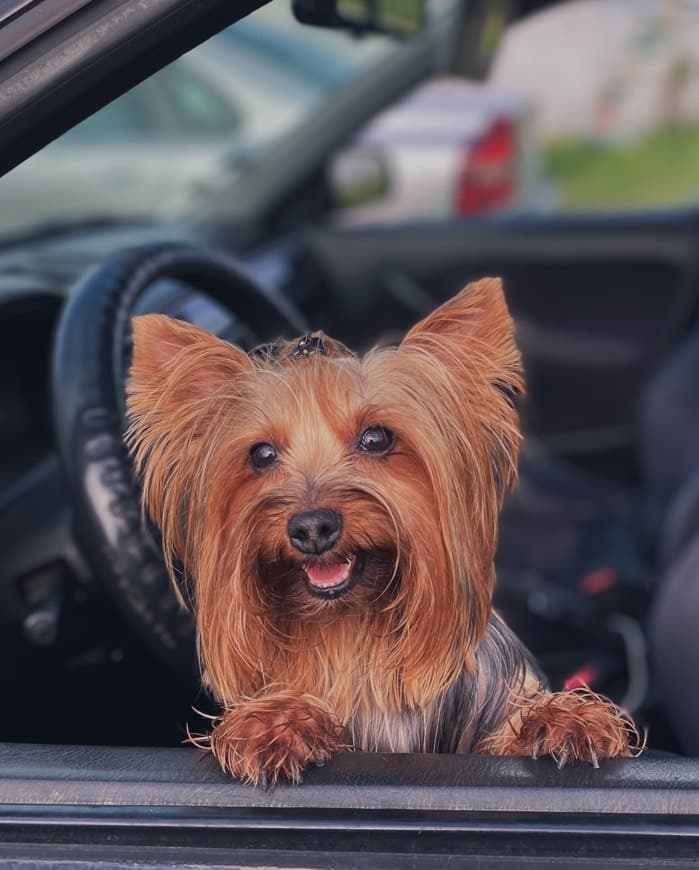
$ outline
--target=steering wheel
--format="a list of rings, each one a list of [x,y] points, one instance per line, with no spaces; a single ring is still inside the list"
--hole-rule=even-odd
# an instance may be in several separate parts
[[[221,252],[180,244],[141,247],[118,253],[94,268],[78,285],[63,312],[56,337],[52,383],[55,425],[60,454],[73,499],[76,542],[96,576],[125,614],[132,627],[158,657],[185,677],[191,675],[195,666],[193,619],[180,607],[163,563],[161,551],[143,520],[139,489],[122,436],[126,428],[125,381],[130,360],[131,340],[130,323],[138,300],[159,279],[177,279],[213,298],[233,313],[257,339],[273,337],[283,334],[304,332],[303,318],[284,298],[260,286],[235,259]]]

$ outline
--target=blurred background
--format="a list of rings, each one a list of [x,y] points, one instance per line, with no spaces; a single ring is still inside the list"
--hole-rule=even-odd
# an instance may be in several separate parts
[[[699,191],[699,3],[689,0],[573,0],[532,15],[501,33],[505,19],[501,4],[493,4],[492,39],[498,46],[484,82],[449,73],[422,82],[349,138],[326,165],[336,202],[329,220],[357,223],[482,215],[495,212],[568,212],[660,208],[695,203]],[[263,148],[282,142],[323,104],[331,104],[355,79],[403,46],[388,37],[361,37],[301,25],[294,20],[288,3],[277,0],[190,53],[88,119],[1,181],[0,226],[55,219],[130,216],[182,218],[205,214],[225,178],[243,171]]]

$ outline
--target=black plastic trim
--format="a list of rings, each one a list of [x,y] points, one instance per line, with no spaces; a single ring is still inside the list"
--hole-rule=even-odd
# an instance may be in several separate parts
[[[309,770],[304,784],[265,791],[231,781],[206,757],[192,749],[146,749],[5,745],[0,745],[0,856],[36,855],[131,862],[161,866],[227,865],[291,867],[350,867],[439,866],[436,859],[478,859],[480,869],[525,858],[541,866],[635,866],[652,867],[689,866],[699,852],[699,761],[650,755],[635,761],[603,761],[600,770],[577,766],[559,771],[552,761],[461,756],[347,754],[336,757],[325,768]]]
[[[39,5],[43,0],[6,0],[2,9],[0,9],[0,26],[4,25],[11,20],[33,6]]]
[[[18,50],[9,27],[0,29],[0,89],[0,174],[7,171],[65,131],[142,80],[225,27],[264,4],[264,0],[161,0],[93,0]]]
[[[258,809],[343,811],[450,812],[514,813],[660,816],[699,819],[699,760],[646,754],[637,760],[606,760],[598,771],[586,764],[559,770],[550,759],[538,760],[473,756],[348,753],[337,756],[323,768],[309,768],[301,786],[279,785],[271,792],[238,783],[221,773],[212,758],[192,748],[106,747],[0,744],[0,804],[164,807]]]
[[[17,0],[0,11],[0,61],[17,51],[93,0]]]

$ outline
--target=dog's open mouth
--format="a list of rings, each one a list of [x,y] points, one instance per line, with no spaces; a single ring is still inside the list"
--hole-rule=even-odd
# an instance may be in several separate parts
[[[362,574],[362,560],[359,555],[353,554],[347,557],[307,563],[302,566],[307,588],[314,595],[325,598],[336,598],[350,590]]]

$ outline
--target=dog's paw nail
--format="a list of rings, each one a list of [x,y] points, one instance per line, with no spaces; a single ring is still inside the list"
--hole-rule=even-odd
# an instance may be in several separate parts
[[[557,760],[557,766],[559,770],[563,769],[565,767],[570,754],[570,745],[566,745],[566,746],[558,757]]]
[[[531,758],[535,760],[539,759],[540,752],[540,748],[541,744],[540,741],[536,741],[532,748],[532,753]]]
[[[598,769],[600,768],[599,759],[597,753],[594,748],[595,747],[590,746],[590,760],[593,768]]]

